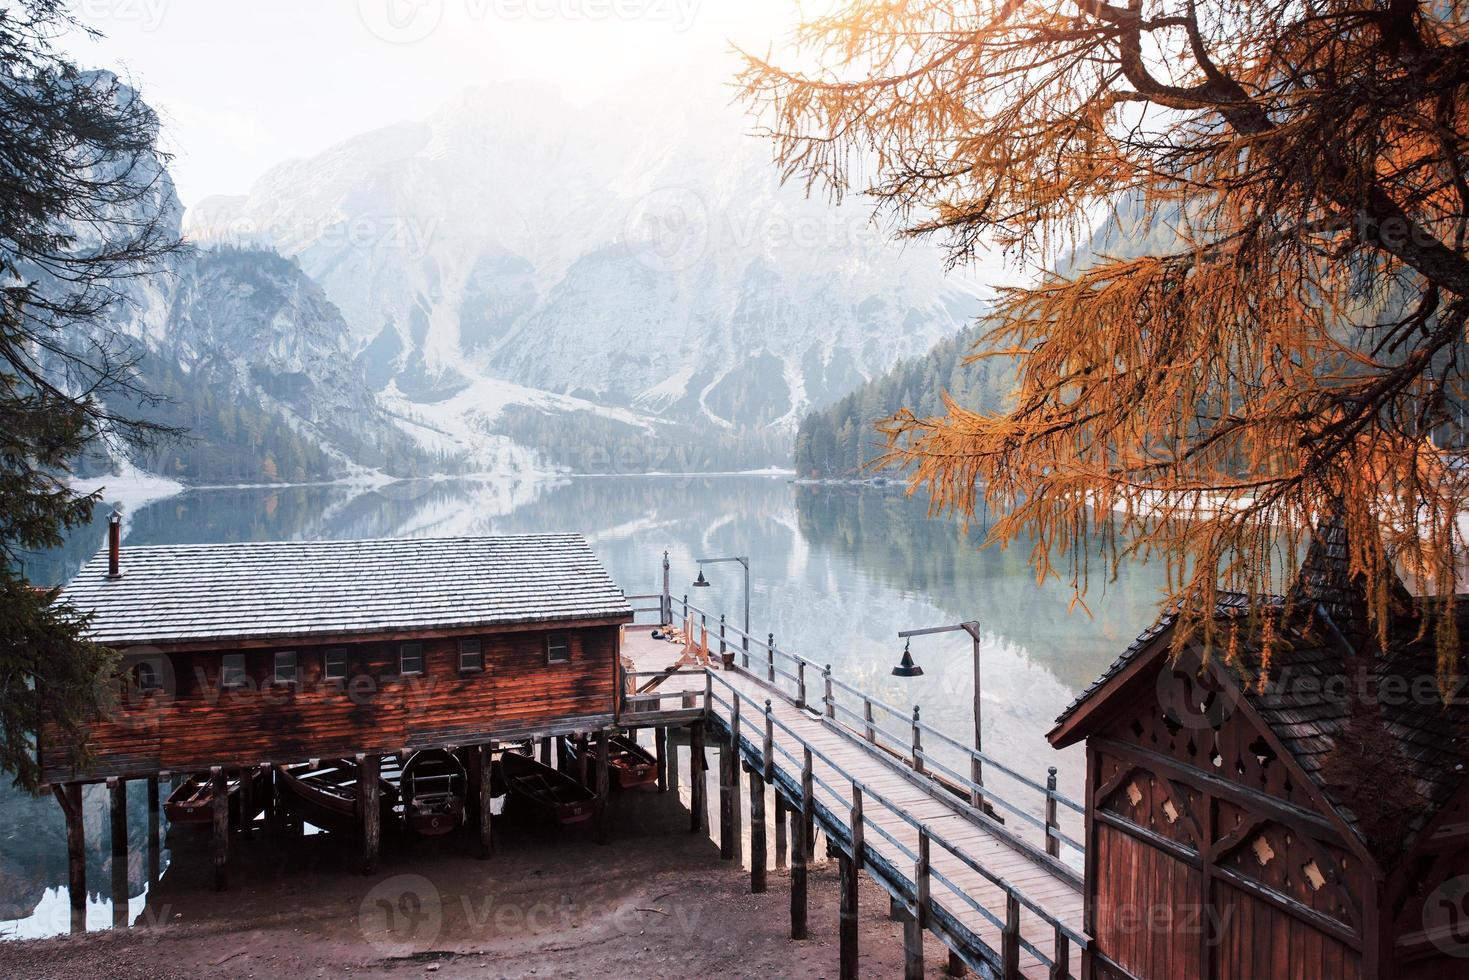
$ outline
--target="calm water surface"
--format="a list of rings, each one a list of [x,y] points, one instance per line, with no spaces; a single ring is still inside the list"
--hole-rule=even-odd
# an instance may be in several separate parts
[[[1082,779],[1080,754],[1053,752],[1043,738],[1058,712],[1155,617],[1162,574],[1140,566],[1124,567],[1116,583],[1095,583],[1088,601],[1094,616],[1068,611],[1070,591],[1059,583],[1036,585],[1023,541],[1008,550],[978,549],[979,530],[967,536],[952,520],[928,518],[924,502],[879,489],[796,486],[779,477],[586,478],[538,483],[426,481],[365,490],[342,486],[195,490],[137,507],[128,514],[123,548],[143,544],[581,531],[628,594],[657,592],[662,551],[670,552],[674,595],[689,591],[697,557],[748,554],[752,560],[752,623],[756,633],[774,632],[779,646],[805,655],[873,695],[896,705],[922,705],[924,720],[966,741],[972,726],[969,643],[964,634],[920,638],[912,648],[926,675],[904,681],[889,674],[902,651],[897,630],[976,620],[983,625],[984,736],[986,752],[1043,780],[1047,765],[1060,766],[1062,788],[1076,796]],[[64,825],[54,798],[36,799],[6,786],[0,789],[0,937],[36,936],[65,932],[69,926]],[[89,929],[112,923],[112,874],[105,788],[89,786],[85,799],[88,849]],[[130,786],[128,897],[130,922],[146,902],[145,787]],[[33,581],[65,582],[104,541],[101,521],[60,550],[27,564]],[[737,564],[709,568],[714,587],[689,599],[739,622],[742,585]]]

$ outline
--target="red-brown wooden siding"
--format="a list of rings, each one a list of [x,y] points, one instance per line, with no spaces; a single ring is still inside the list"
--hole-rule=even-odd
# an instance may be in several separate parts
[[[615,668],[619,631],[615,624],[590,628],[481,634],[484,672],[460,674],[458,641],[477,634],[423,639],[424,673],[417,677],[399,677],[399,642],[311,645],[285,643],[244,653],[250,682],[239,692],[220,692],[218,679],[224,651],[168,653],[169,695],[128,698],[116,712],[91,726],[92,764],[77,774],[64,768],[64,754],[42,739],[42,765],[48,781],[195,770],[213,765],[233,766],[339,756],[363,750],[390,752],[420,745],[480,741],[575,723],[576,718],[603,724],[616,711]],[[276,650],[295,650],[300,681],[294,688],[271,685]],[[347,681],[323,681],[325,650],[339,647],[350,650]],[[547,635],[566,635],[570,644],[570,661],[559,664],[546,663]]]

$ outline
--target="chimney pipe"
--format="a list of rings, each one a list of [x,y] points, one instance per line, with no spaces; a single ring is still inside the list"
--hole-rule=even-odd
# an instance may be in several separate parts
[[[122,578],[120,568],[120,552],[122,516],[119,510],[114,510],[108,518],[109,527],[108,532],[109,562],[108,578],[113,580]]]

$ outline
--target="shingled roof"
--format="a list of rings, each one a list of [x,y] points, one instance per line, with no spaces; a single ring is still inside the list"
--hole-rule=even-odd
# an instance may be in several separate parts
[[[1258,602],[1292,610],[1291,622],[1279,626],[1272,650],[1268,683],[1261,687],[1258,637],[1245,637],[1240,644],[1240,661],[1231,669],[1243,696],[1313,782],[1320,786],[1347,822],[1362,834],[1352,803],[1327,783],[1327,761],[1350,725],[1357,697],[1378,707],[1375,723],[1422,803],[1407,830],[1416,830],[1461,786],[1469,766],[1469,699],[1462,691],[1445,705],[1438,696],[1432,636],[1419,636],[1422,617],[1432,611],[1428,600],[1413,600],[1399,584],[1393,589],[1396,609],[1385,652],[1379,649],[1368,619],[1362,582],[1350,574],[1347,541],[1339,522],[1328,520],[1317,530],[1289,599],[1267,595]],[[1159,656],[1177,617],[1169,612],[1142,633],[1104,673],[1072,702],[1057,719],[1058,730],[1142,656]],[[1249,609],[1249,599],[1236,593],[1222,596],[1217,613],[1222,618],[1242,617]],[[1469,637],[1469,596],[1455,604],[1460,637]]]
[[[631,605],[579,534],[545,534],[516,536],[144,546],[123,549],[120,579],[109,579],[105,550],[85,565],[64,591],[68,602],[92,618],[92,638],[113,646],[232,640],[255,640],[604,619],[631,619]]]

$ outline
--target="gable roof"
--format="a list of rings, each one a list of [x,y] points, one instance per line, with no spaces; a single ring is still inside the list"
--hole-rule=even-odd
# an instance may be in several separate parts
[[[1328,519],[1316,533],[1290,597],[1266,596],[1259,603],[1292,610],[1291,622],[1279,626],[1272,648],[1267,684],[1259,686],[1261,645],[1255,636],[1241,638],[1237,664],[1214,662],[1218,672],[1232,679],[1242,697],[1358,836],[1373,845],[1357,811],[1364,802],[1327,779],[1328,761],[1353,724],[1353,706],[1365,702],[1378,710],[1369,718],[1384,751],[1407,779],[1419,801],[1405,831],[1415,832],[1460,788],[1469,772],[1469,697],[1462,691],[1445,705],[1438,694],[1433,636],[1419,636],[1422,618],[1433,611],[1427,600],[1412,600],[1398,582],[1393,589],[1397,607],[1385,651],[1379,650],[1368,620],[1361,578],[1349,575],[1346,536],[1339,523]],[[1049,736],[1054,745],[1068,744],[1088,734],[1091,724],[1082,713],[1102,715],[1104,706],[1128,687],[1119,680],[1134,667],[1141,671],[1167,654],[1167,637],[1177,622],[1171,611],[1141,634],[1127,650],[1062,712]],[[1242,617],[1249,609],[1249,599],[1233,593],[1222,596],[1215,614],[1223,618]],[[1460,637],[1469,637],[1469,596],[1455,605]]]
[[[91,638],[111,646],[344,635],[606,619],[631,620],[632,608],[580,534],[547,534],[514,536],[145,546],[123,548],[120,579],[108,579],[105,549],[86,564],[64,591],[66,601],[91,617]]]

